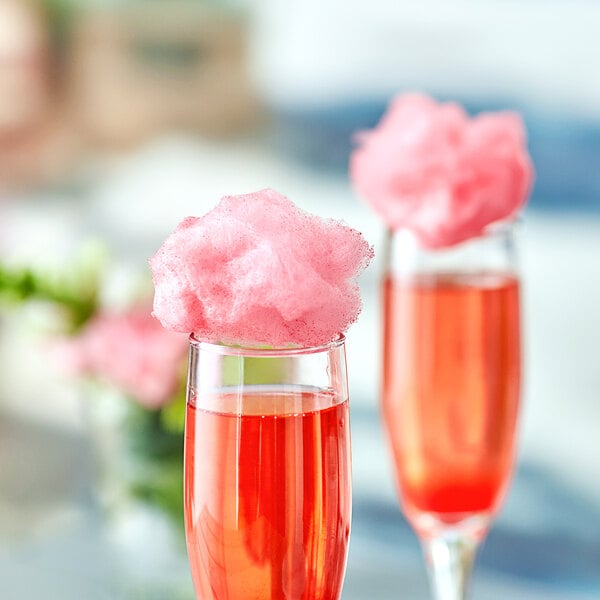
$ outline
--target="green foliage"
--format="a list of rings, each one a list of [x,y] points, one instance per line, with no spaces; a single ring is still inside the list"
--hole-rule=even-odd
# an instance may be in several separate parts
[[[64,314],[67,333],[73,333],[79,330],[95,313],[98,308],[100,284],[106,261],[106,252],[102,246],[92,242],[84,246],[73,264],[61,272],[48,269],[43,270],[30,267],[11,267],[0,262],[0,303],[16,306],[33,301],[39,301],[50,304],[62,310]]]
[[[183,512],[183,423],[182,419],[185,409],[185,399],[181,398],[166,408],[155,410],[147,410],[132,402],[129,409],[127,418],[124,424],[127,447],[132,463],[126,482],[130,493],[137,498],[164,510],[177,526],[183,526],[182,516]],[[181,417],[177,422],[177,427],[166,423],[171,419],[175,420],[177,412]]]
[[[136,455],[142,455],[159,460],[182,456],[183,439],[180,431],[171,431],[164,426],[162,414],[165,409],[149,410],[142,407],[135,402],[131,402],[129,413],[125,424],[128,434],[129,448]]]
[[[166,431],[177,434],[183,433],[185,424],[186,400],[186,396],[185,385],[172,401],[167,405],[161,409],[160,413],[161,425]]]
[[[183,468],[181,451],[178,455],[160,460],[146,460],[136,463],[136,468],[129,484],[129,489],[133,496],[158,508],[162,509],[171,519],[176,526],[183,528]]]
[[[53,280],[29,269],[10,269],[0,264],[0,299],[13,304],[20,304],[33,300],[47,302],[58,306],[65,312],[69,329],[72,333],[82,327],[95,313],[97,306],[97,290],[95,286],[78,290],[70,288],[62,282]]]

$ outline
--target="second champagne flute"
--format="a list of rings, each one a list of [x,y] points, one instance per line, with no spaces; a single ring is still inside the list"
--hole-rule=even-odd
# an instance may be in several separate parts
[[[382,412],[392,452],[403,511],[423,543],[436,600],[464,600],[476,550],[500,505],[509,482],[515,454],[515,434],[520,392],[520,347],[519,280],[515,265],[514,225],[530,193],[534,171],[526,144],[526,130],[520,114],[508,110],[470,115],[456,102],[439,102],[425,94],[411,93],[394,97],[375,129],[360,133],[350,163],[350,176],[357,191],[383,219],[388,230],[384,287],[384,354]]]
[[[415,236],[404,230],[388,233],[387,267],[384,282],[384,367],[382,404],[384,420],[393,456],[403,511],[423,544],[436,600],[464,600],[477,545],[484,537],[502,501],[510,479],[515,455],[515,438],[520,392],[520,331],[519,286],[515,257],[514,226],[500,224],[479,237],[446,249],[429,250],[421,246]]]

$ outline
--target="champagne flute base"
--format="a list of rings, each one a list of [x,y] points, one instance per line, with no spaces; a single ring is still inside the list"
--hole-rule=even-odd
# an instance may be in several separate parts
[[[435,600],[463,600],[467,598],[469,584],[477,550],[487,533],[492,518],[487,514],[452,515],[451,519],[446,515],[437,515],[430,513],[422,513],[411,520],[421,542],[426,561],[430,583]]]

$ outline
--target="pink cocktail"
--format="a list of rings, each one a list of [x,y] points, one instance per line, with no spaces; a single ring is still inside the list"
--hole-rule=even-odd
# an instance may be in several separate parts
[[[395,461],[397,480],[407,515],[417,527],[423,514],[430,514],[442,522],[455,523],[469,515],[492,515],[498,508],[510,477],[514,460],[514,442],[519,400],[520,362],[519,286],[515,276],[481,272],[469,274],[422,275],[399,281],[390,276],[384,282],[385,321],[384,345],[383,412]]]
[[[326,221],[298,210],[289,200],[270,189],[251,195],[223,198],[215,209],[203,217],[185,219],[152,260],[156,290],[154,311],[167,328],[191,332],[186,423],[184,512],[189,559],[197,598],[204,600],[339,600],[342,592],[351,522],[351,473],[349,414],[344,331],[357,317],[361,306],[355,277],[368,263],[373,251],[358,232],[335,221]]]
[[[436,600],[465,600],[477,548],[487,533],[507,491],[514,465],[521,382],[520,285],[515,263],[514,227],[500,226],[470,241],[441,250],[424,248],[410,231],[389,233],[385,277],[383,281],[383,351],[382,414],[392,456],[402,510],[423,543]]]
[[[402,509],[423,544],[435,600],[465,600],[476,551],[499,508],[511,474],[514,458],[521,371],[520,360],[519,286],[513,223],[528,199],[534,172],[527,149],[524,122],[518,113],[507,111],[469,115],[458,103],[440,102],[424,94],[410,93],[395,97],[375,128],[361,133],[350,161],[350,175],[355,189],[383,219],[387,230],[384,284],[382,415],[392,454]]]
[[[319,389],[301,384],[302,369],[343,363],[343,344],[341,340],[333,345],[298,355],[292,350],[278,354],[268,350],[266,357],[257,351],[251,352],[251,369],[267,371],[273,376],[269,385],[240,384],[237,392],[205,390],[192,371],[186,419],[185,459],[185,524],[192,575],[198,597],[207,600],[227,598],[268,598],[274,600],[335,600],[340,597],[345,569],[351,517],[351,479],[349,409],[343,381]],[[226,348],[192,342],[192,364],[212,360],[214,352],[229,352]],[[235,359],[247,363],[249,356],[237,354]],[[293,384],[289,368],[296,372]]]

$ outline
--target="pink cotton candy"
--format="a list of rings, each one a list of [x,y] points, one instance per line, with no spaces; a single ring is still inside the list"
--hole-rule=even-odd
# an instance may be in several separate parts
[[[90,321],[78,336],[66,340],[55,349],[65,369],[77,374],[96,378],[119,389],[132,399],[149,409],[157,409],[167,403],[182,384],[182,375],[185,370],[188,343],[186,337],[165,330],[151,314],[149,306],[135,308],[125,313],[101,313]]]
[[[514,219],[526,201],[532,184],[533,168],[526,148],[523,122],[518,114],[511,112],[485,113],[470,119],[458,104],[439,104],[424,95],[406,94],[394,100],[376,128],[358,135],[359,147],[351,154],[350,177],[357,191],[380,215],[390,229],[406,228],[413,231],[425,246],[433,248],[449,246],[482,234],[487,225],[498,221]]]
[[[194,332],[199,339],[251,345],[264,344],[275,346],[299,345],[312,346],[331,341],[357,319],[361,305],[356,277],[372,258],[373,250],[359,232],[333,220],[325,220],[301,211],[289,200],[275,191],[268,189],[251,194],[224,197],[218,206],[201,218],[191,217],[184,220],[166,240],[150,262],[155,286],[154,314],[168,330]]]

